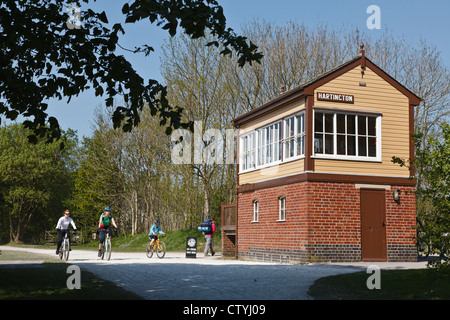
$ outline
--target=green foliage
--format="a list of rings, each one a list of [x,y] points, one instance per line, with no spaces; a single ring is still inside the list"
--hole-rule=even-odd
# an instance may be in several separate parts
[[[38,140],[35,144],[30,144],[27,137],[31,134],[30,130],[25,128],[21,125],[16,124],[0,128],[0,200],[0,211],[1,221],[8,221],[9,241],[23,241],[25,237],[29,240],[37,237],[43,233],[50,220],[54,220],[61,215],[64,209],[64,201],[70,196],[73,174],[66,165],[70,162],[68,155],[75,144],[72,132],[63,138],[68,146],[62,150],[60,142],[48,143],[42,139]],[[0,225],[2,229],[3,240],[5,240],[5,231],[6,225]]]
[[[114,23],[111,28],[107,28],[108,20],[105,12],[97,13],[90,9],[82,10],[82,28],[67,28],[67,1],[63,0],[45,1],[18,0],[2,2],[0,9],[0,50],[2,54],[2,63],[0,69],[0,114],[4,114],[8,119],[14,120],[20,115],[34,118],[23,123],[35,132],[29,136],[30,141],[36,143],[38,137],[46,137],[50,140],[62,136],[57,119],[53,117],[48,117],[46,101],[51,98],[70,99],[88,89],[93,89],[97,96],[106,95],[105,101],[107,106],[113,106],[114,98],[121,95],[124,103],[116,107],[112,117],[114,128],[122,128],[127,133],[140,123],[139,112],[145,107],[151,110],[152,115],[158,114],[166,128],[166,133],[170,134],[173,129],[191,127],[190,123],[183,122],[181,118],[182,108],[170,105],[166,98],[167,92],[166,87],[153,80],[146,82],[123,56],[115,53],[119,40],[119,36],[125,32],[120,23]],[[122,10],[126,17],[126,24],[147,18],[168,30],[171,35],[175,35],[178,24],[193,38],[203,37],[206,29],[210,29],[225,46],[222,54],[231,54],[231,48],[237,52],[239,65],[261,59],[261,54],[256,52],[257,47],[243,37],[235,35],[232,29],[226,29],[226,23],[222,8],[213,0],[203,1],[145,1],[135,0],[124,5]],[[148,53],[153,50],[149,45],[145,45],[133,51]],[[75,1],[79,7],[81,1]],[[89,0],[82,0],[88,4]]]
[[[414,159],[407,164],[406,160],[394,157],[393,162],[410,168],[414,168],[417,175],[411,178],[417,178],[418,182],[416,190],[416,195],[422,207],[418,214],[424,225],[427,233],[427,237],[431,240],[433,247],[438,249],[442,255],[450,256],[450,147],[450,125],[444,122],[441,126],[443,135],[439,137],[433,136],[428,137],[424,144],[421,133],[414,136],[416,155]],[[450,262],[448,258],[436,260],[430,264],[440,268],[450,268]]]

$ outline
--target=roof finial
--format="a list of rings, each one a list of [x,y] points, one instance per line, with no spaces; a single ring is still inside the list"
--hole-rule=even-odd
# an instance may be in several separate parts
[[[363,42],[361,41],[360,47],[361,59],[361,75],[363,79],[365,69],[366,67],[365,53],[364,46]]]

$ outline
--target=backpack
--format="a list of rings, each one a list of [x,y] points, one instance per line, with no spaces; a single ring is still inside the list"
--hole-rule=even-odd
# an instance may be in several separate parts
[[[205,221],[201,222],[200,226],[198,227],[198,231],[203,232],[206,234],[212,234],[212,220],[210,219],[206,219]]]

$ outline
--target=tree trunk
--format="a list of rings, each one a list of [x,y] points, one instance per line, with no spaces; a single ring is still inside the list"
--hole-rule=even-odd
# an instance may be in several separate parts
[[[210,217],[210,193],[209,186],[206,184],[204,184],[204,218],[203,220]]]
[[[138,200],[137,191],[133,189],[132,193],[131,206],[130,206],[132,217],[132,236],[134,236],[137,234],[138,218]]]

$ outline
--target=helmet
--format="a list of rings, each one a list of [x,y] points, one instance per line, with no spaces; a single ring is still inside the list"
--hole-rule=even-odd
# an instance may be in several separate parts
[[[155,225],[159,225],[160,223],[159,219],[155,219],[154,222]]]
[[[107,211],[111,211],[111,209],[108,205],[107,208],[106,206],[104,210]]]

